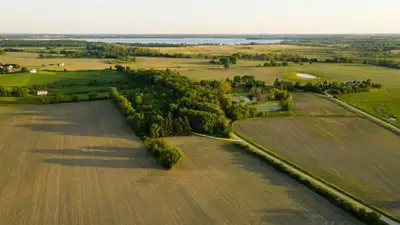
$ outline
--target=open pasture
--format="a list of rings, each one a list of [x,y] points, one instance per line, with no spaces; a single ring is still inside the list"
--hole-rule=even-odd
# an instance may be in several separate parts
[[[181,147],[185,154],[185,159],[173,172],[164,171],[148,153],[140,141],[132,132],[122,116],[110,101],[97,101],[88,103],[71,103],[59,105],[0,107],[0,154],[0,216],[5,224],[31,225],[33,220],[38,224],[97,224],[101,225],[118,224],[124,225],[135,224],[284,224],[290,223],[318,225],[328,223],[361,224],[312,192],[271,168],[263,162],[237,149],[225,142],[195,137],[169,138],[171,144]]]
[[[322,97],[319,97],[313,94],[309,93],[304,93],[299,92],[293,93],[294,107],[294,113],[301,115],[347,115],[349,116],[354,114],[343,107]]]
[[[338,98],[343,101],[363,110],[375,116],[393,124],[400,127],[400,90],[375,90],[377,91],[370,92],[352,93],[354,94],[339,95]]]
[[[115,71],[98,70],[96,71],[69,71],[65,72],[61,71],[57,72],[51,71],[39,71],[33,74],[29,73],[18,73],[12,74],[0,75],[0,85],[5,86],[24,86],[36,84],[50,84],[54,83],[65,84],[69,84],[71,81],[77,85],[82,84],[86,84],[92,80],[105,81],[110,81],[127,80],[128,78],[125,74]]]
[[[239,122],[235,124],[234,129],[258,143],[282,156],[308,171],[378,207],[386,210],[396,216],[400,217],[399,193],[400,181],[400,165],[397,160],[400,156],[400,140],[399,136],[365,119],[359,118],[346,118],[340,117],[336,118],[306,117],[281,117],[279,118],[258,118]]]

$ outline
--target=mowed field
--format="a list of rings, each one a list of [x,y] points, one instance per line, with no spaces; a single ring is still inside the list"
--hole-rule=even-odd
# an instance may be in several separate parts
[[[339,95],[338,98],[373,115],[393,124],[400,127],[400,90],[377,90],[379,91],[355,93],[343,95]]]
[[[173,171],[164,171],[147,152],[138,138],[134,136],[123,117],[110,101],[97,101],[88,103],[72,103],[57,105],[34,106],[0,107],[0,218],[4,224],[30,225],[35,224],[45,225],[62,224],[66,225],[87,224],[107,225],[112,224],[126,225],[133,224],[303,224],[361,224],[317,195],[283,175],[276,172],[263,162],[238,150],[228,143],[196,137],[169,138],[171,144],[181,147],[185,154],[185,160]]]
[[[324,98],[315,95],[310,93],[304,93],[299,92],[293,93],[294,107],[294,113],[301,115],[345,115],[349,116],[354,114],[346,109]]]
[[[29,73],[20,73],[12,74],[0,75],[0,85],[12,87],[13,86],[24,86],[36,84],[51,84],[55,82],[58,83],[68,83],[72,82],[76,85],[86,84],[92,80],[105,81],[118,81],[125,80],[129,79],[127,75],[116,71],[96,70],[98,71],[66,71],[68,72],[60,71],[39,71],[33,74]]]
[[[400,165],[397,161],[400,157],[400,137],[392,132],[381,127],[365,119],[359,118],[348,118],[340,117],[334,118],[312,117],[288,117],[284,118],[259,118],[238,122],[233,128],[258,143],[282,156],[308,171],[338,186],[360,198],[395,215],[400,217]]]

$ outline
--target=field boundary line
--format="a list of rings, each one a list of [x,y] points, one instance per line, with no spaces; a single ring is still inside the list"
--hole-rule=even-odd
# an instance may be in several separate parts
[[[341,100],[335,98],[331,95],[325,92],[325,95],[316,95],[318,96],[329,100],[359,115],[362,117],[367,119],[381,126],[382,127],[387,129],[399,135],[400,135],[400,128],[397,127],[363,110],[359,108],[345,102]]]
[[[225,141],[230,142],[234,142],[238,140],[235,139],[227,138],[223,138],[211,136],[198,133],[194,132],[192,132],[193,135],[207,138],[217,140]]]
[[[254,148],[259,152],[261,151],[265,154],[270,158],[283,164],[284,164],[292,170],[298,173],[305,175],[309,179],[318,185],[332,192],[337,196],[348,200],[354,203],[359,207],[363,208],[370,211],[376,212],[386,222],[391,225],[400,225],[400,219],[383,210],[372,205],[368,203],[346,191],[333,184],[328,182],[321,178],[305,170],[298,166],[294,163],[286,159],[274,152],[258,144],[253,140],[242,134],[234,129],[235,121],[232,125],[233,132],[233,136],[239,141],[248,145]]]

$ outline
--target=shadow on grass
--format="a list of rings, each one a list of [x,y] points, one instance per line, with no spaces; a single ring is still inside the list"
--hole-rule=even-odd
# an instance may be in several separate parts
[[[86,167],[120,168],[141,168],[162,169],[147,152],[145,148],[136,149],[132,148],[93,146],[84,148],[82,150],[72,149],[64,149],[56,150],[52,149],[44,150],[33,150],[30,152],[34,153],[58,156],[64,156],[61,158],[48,158],[43,160],[44,163],[57,164],[65,166]],[[69,155],[72,158],[64,158]]]
[[[75,103],[68,103],[49,105],[42,105],[16,106],[18,109],[8,113],[4,116],[17,116],[26,117],[19,123],[15,123],[14,126],[25,128],[35,132],[42,132],[57,133],[65,135],[80,136],[108,137],[129,139],[130,140],[138,140],[138,139],[132,130],[127,124],[123,116],[110,100],[100,100],[96,101]]]

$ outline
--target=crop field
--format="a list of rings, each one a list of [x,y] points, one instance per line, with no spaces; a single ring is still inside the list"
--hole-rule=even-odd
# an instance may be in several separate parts
[[[203,220],[202,224],[332,224],[353,224],[355,221],[320,197],[274,169],[264,162],[238,149],[230,143],[199,137],[175,137],[167,139],[169,143],[182,149],[185,155],[183,163],[177,166],[174,177],[178,182],[183,195],[187,198],[191,198],[194,204],[202,206],[203,212],[208,218]]]
[[[347,118],[339,117],[335,118],[307,117],[283,117],[278,118],[261,118],[238,122],[234,128],[239,132],[294,163],[308,171],[378,207],[386,210],[396,216],[400,217],[400,176],[398,172],[400,168],[398,161],[400,157],[400,140],[399,136],[365,119],[359,118]]]
[[[276,172],[264,163],[222,142],[195,137],[179,138],[170,138],[171,143],[181,147],[185,153],[185,160],[173,171],[162,170],[127,125],[123,117],[113,105],[111,101],[97,101],[88,103],[69,103],[60,105],[0,107],[0,182],[0,216],[4,224],[59,224],[72,225],[79,224],[120,225],[137,224],[286,224],[293,222],[297,224],[360,224],[351,217],[307,189],[281,174]]]
[[[294,104],[294,113],[301,115],[346,115],[350,116],[355,114],[342,107],[337,104],[326,99],[309,93],[294,93],[293,96]]]
[[[87,84],[91,80],[95,79],[101,81],[110,81],[125,80],[128,78],[125,74],[114,71],[99,70],[97,71],[70,71],[66,72],[40,71],[34,74],[28,73],[18,73],[12,74],[0,75],[0,85],[5,86],[23,86],[35,84],[50,84],[55,82],[60,83],[68,83],[73,81],[76,84]]]
[[[365,111],[371,114],[395,125],[400,127],[400,90],[378,90],[380,91],[368,92],[357,93],[342,95],[338,95],[339,99],[344,101]]]

